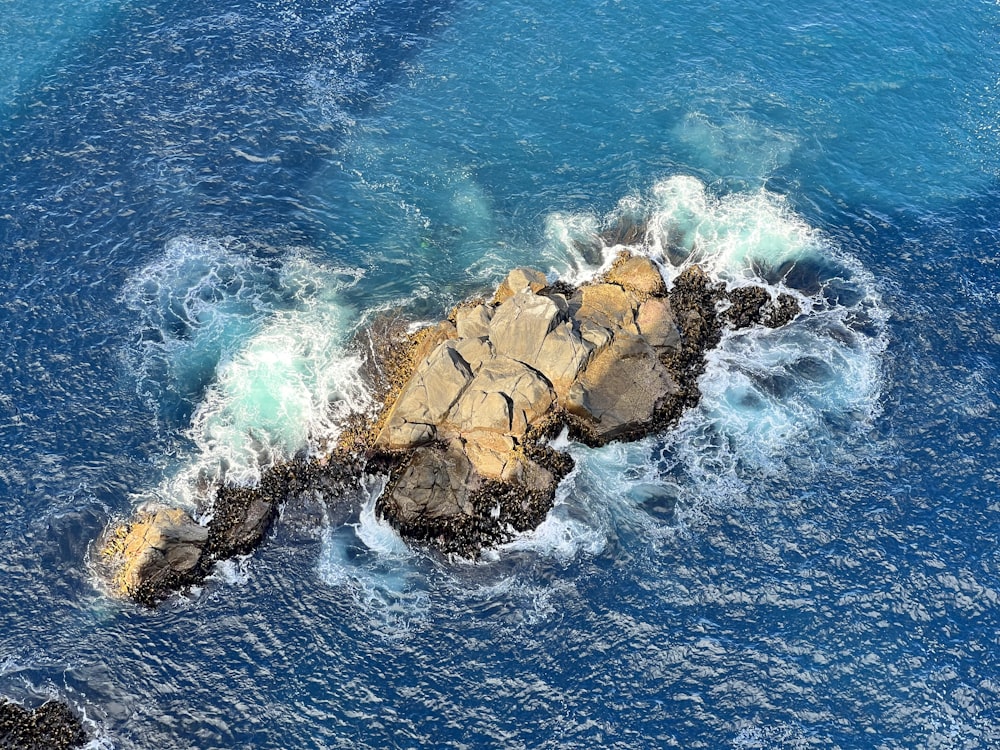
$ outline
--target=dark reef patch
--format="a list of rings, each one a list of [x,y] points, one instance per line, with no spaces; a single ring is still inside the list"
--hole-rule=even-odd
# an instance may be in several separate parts
[[[49,701],[34,709],[29,709],[11,701],[0,698],[0,748],[15,750],[68,750],[81,747],[87,742],[88,738],[80,718],[65,704],[54,701]]]

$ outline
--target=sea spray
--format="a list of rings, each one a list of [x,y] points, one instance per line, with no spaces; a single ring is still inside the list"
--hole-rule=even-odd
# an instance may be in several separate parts
[[[546,237],[551,247],[562,248],[569,279],[580,284],[606,271],[620,248],[652,256],[669,283],[694,262],[730,288],[763,283],[773,295],[790,294],[805,312],[789,325],[774,329],[761,327],[725,332],[720,346],[707,354],[706,371],[699,380],[700,401],[672,431],[634,444],[572,450],[578,467],[560,486],[559,501],[544,523],[503,549],[532,549],[561,558],[578,553],[597,554],[626,527],[640,528],[647,537],[675,526],[700,523],[702,502],[736,502],[756,474],[786,472],[785,457],[791,448],[810,452],[817,467],[841,436],[870,426],[879,409],[888,312],[884,309],[872,275],[789,208],[787,199],[762,188],[717,196],[696,177],[678,176],[657,183],[646,195],[628,196],[604,219],[586,215],[553,214],[546,223]],[[622,226],[631,241],[621,244]]]
[[[126,355],[144,394],[179,403],[193,402],[185,446],[177,449],[179,458],[158,486],[137,491],[137,498],[193,508],[203,504],[217,482],[253,484],[267,467],[304,451],[322,451],[335,438],[344,414],[368,409],[368,395],[360,380],[358,360],[346,352],[345,344],[354,323],[353,314],[343,307],[339,293],[362,275],[354,269],[329,268],[310,259],[303,250],[259,252],[232,239],[182,237],[168,243],[163,256],[134,276],[126,286],[122,297],[137,314],[137,335]]]

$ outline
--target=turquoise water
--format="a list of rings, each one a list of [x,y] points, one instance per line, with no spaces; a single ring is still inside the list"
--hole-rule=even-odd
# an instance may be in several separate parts
[[[797,4],[610,2],[411,2],[51,3],[0,2],[0,695],[31,703],[58,696],[85,714],[97,748],[489,747],[990,748],[1000,745],[998,493],[1000,318],[998,175],[1000,11],[995,3],[809,1]],[[701,381],[703,400],[672,433],[596,450],[567,445],[578,463],[543,526],[475,563],[444,560],[409,547],[372,513],[378,478],[348,498],[322,498],[287,509],[257,554],[223,566],[205,586],[150,613],[109,597],[91,567],[91,544],[105,526],[151,498],[193,508],[215,479],[252,482],[271,461],[301,452],[322,453],[346,410],[368,405],[350,336],[376,312],[405,304],[415,318],[433,319],[522,263],[574,280],[590,277],[615,250],[584,252],[602,226],[620,216],[649,217],[646,253],[664,254],[667,279],[694,260],[730,286],[759,281],[799,296],[807,313],[785,329],[727,335]]]

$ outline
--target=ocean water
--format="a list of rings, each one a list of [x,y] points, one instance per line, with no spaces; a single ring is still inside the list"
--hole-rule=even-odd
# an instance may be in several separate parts
[[[1000,748],[1000,185],[1000,5],[984,0],[803,0],[799,3],[504,0],[229,1],[0,0],[0,695],[33,704],[55,696],[84,714],[96,748]],[[800,297],[806,313],[785,329],[727,334],[701,381],[703,400],[671,433],[598,450],[566,444],[577,461],[544,525],[474,563],[442,559],[405,545],[372,511],[381,480],[370,477],[354,496],[287,509],[258,553],[222,566],[206,585],[151,612],[109,597],[91,566],[94,541],[105,527],[151,498],[193,508],[214,480],[251,481],[274,459],[323,450],[346,410],[368,405],[350,336],[376,312],[405,304],[415,318],[433,319],[522,263],[575,280],[590,277],[616,248],[584,253],[602,227],[624,216],[650,219],[643,251],[661,257],[667,279],[695,260],[729,286],[761,281]]]

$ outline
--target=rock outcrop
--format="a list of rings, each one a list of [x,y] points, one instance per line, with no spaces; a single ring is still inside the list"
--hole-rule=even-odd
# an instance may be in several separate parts
[[[537,269],[513,269],[491,299],[460,304],[445,320],[410,334],[400,317],[376,320],[359,347],[367,356],[364,371],[382,407],[375,415],[356,414],[347,420],[335,453],[320,461],[292,461],[267,470],[258,488],[220,486],[203,524],[176,508],[145,512],[110,535],[104,550],[112,564],[117,591],[152,605],[174,588],[203,580],[216,560],[250,552],[262,540],[282,503],[301,492],[346,492],[363,472],[386,472],[390,478],[375,510],[404,536],[468,558],[539,524],[552,505],[557,485],[573,467],[570,457],[549,447],[550,438],[565,428],[574,439],[591,446],[633,439],[668,428],[699,396],[697,380],[705,368],[705,353],[719,343],[724,326],[782,325],[798,313],[798,303],[787,294],[773,298],[765,288],[743,287],[728,292],[694,265],[685,270],[667,287],[658,267],[648,257],[623,252],[601,278],[578,287],[550,282]]]
[[[548,438],[565,426],[574,438],[594,447],[616,440],[631,440],[668,427],[698,398],[697,379],[704,370],[704,353],[720,341],[723,325],[783,324],[799,311],[793,297],[772,298],[765,288],[749,287],[728,293],[694,266],[682,272],[669,291],[658,268],[649,258],[623,252],[603,278],[577,288],[547,282],[543,274],[531,269],[514,269],[499,287],[492,301],[460,305],[447,320],[383,350],[393,352],[390,363],[370,369],[393,374],[395,387],[384,387],[386,405],[363,447],[390,468],[391,478],[375,509],[406,537],[427,541],[446,552],[469,556],[538,524],[552,504],[556,486],[572,467],[570,458],[547,447]]]
[[[319,462],[301,459],[281,463],[265,472],[259,485],[254,487],[223,485],[216,488],[211,504],[198,514],[204,520],[200,523],[184,509],[161,507],[140,509],[132,518],[111,528],[100,545],[99,567],[103,569],[113,592],[148,606],[155,606],[173,591],[202,582],[211,572],[216,562],[252,552],[266,536],[283,504],[312,495],[347,496],[353,489],[363,466],[358,456],[339,453],[334,461]]]
[[[28,709],[16,703],[0,698],[0,748],[15,748],[19,750],[66,750],[82,747],[88,740],[80,719],[69,707],[62,703],[50,701],[34,709]]]
[[[180,508],[159,508],[143,511],[129,523],[116,528],[103,548],[105,556],[121,559],[112,580],[117,590],[145,603],[155,603],[158,591],[169,591],[196,578],[210,530],[191,519],[190,515]]]

